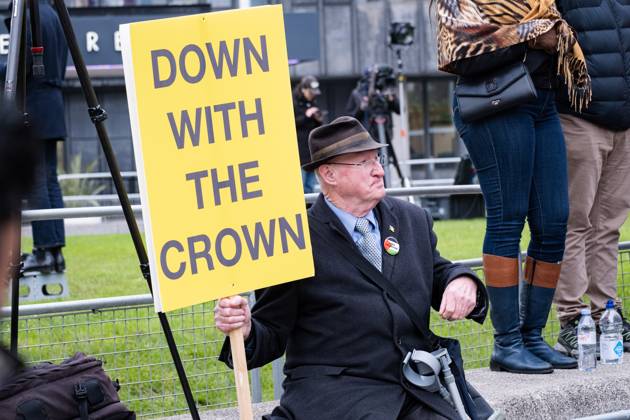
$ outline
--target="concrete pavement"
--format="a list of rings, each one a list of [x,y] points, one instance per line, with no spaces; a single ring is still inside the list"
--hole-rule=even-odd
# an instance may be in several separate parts
[[[491,404],[494,408],[502,411],[507,419],[548,420],[562,420],[630,409],[630,354],[626,354],[626,364],[619,366],[609,366],[599,365],[595,371],[587,373],[576,370],[559,370],[547,375],[523,375],[491,372],[488,368],[467,371],[467,378]],[[235,408],[209,411],[201,413],[201,418],[205,420],[239,420],[238,412]],[[254,405],[254,419],[260,419],[262,415],[270,413],[277,402],[266,402]],[[165,418],[162,420],[179,420],[190,419],[190,414]]]

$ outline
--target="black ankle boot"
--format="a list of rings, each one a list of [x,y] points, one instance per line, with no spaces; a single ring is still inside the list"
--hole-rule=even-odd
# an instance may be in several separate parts
[[[552,365],[532,354],[525,346],[521,335],[518,296],[518,259],[487,255],[483,255],[483,261],[486,284],[491,306],[490,312],[491,318],[495,331],[494,335],[495,341],[490,363],[490,369],[494,371],[505,371],[514,373],[533,374],[544,374],[553,372]]]
[[[560,271],[560,264],[548,263],[527,257],[525,265],[525,281],[522,286],[521,307],[522,326],[521,331],[526,348],[538,357],[550,363],[555,369],[577,369],[577,360],[561,353],[549,346],[542,337],[542,331],[546,325]]]
[[[55,265],[53,256],[50,250],[41,248],[34,248],[32,254],[26,255],[23,261],[23,272],[39,272],[43,274],[48,274],[52,272]]]
[[[54,259],[54,271],[58,273],[61,273],[65,271],[66,267],[65,259],[62,253],[62,247],[60,246],[61,247],[56,247],[51,249],[52,255]]]

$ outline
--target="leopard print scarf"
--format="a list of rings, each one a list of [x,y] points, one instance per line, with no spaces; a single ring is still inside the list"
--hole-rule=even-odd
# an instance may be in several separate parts
[[[589,104],[591,99],[591,83],[583,53],[570,26],[562,19],[552,0],[437,0],[438,28],[438,66],[440,70],[450,72],[452,63],[458,60],[476,56],[535,39],[555,26],[558,34],[558,66],[557,71],[564,79],[567,86],[572,107],[579,112]]]

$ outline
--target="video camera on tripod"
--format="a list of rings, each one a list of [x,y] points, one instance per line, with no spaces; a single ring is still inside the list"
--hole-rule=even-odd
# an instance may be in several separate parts
[[[376,64],[367,69],[357,88],[353,93],[354,98],[360,97],[361,104],[360,108],[363,119],[370,134],[381,143],[389,146],[381,152],[385,157],[386,165],[384,165],[386,187],[391,181],[388,165],[392,164],[396,170],[400,179],[404,179],[399,163],[392,145],[392,112],[399,113],[400,111],[398,99],[396,94],[397,84],[393,68],[384,64]]]
[[[373,66],[369,69],[368,84],[368,108],[373,115],[380,115],[387,114],[392,111],[390,103],[395,102],[396,97],[397,84],[393,68],[387,65],[379,64]]]

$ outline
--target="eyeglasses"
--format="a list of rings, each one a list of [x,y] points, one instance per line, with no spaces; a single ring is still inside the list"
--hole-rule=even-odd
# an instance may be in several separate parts
[[[365,168],[368,167],[372,167],[379,163],[380,166],[384,166],[386,162],[384,155],[380,154],[378,156],[372,159],[365,160],[357,163],[339,162],[327,162],[327,164],[341,165],[357,167]]]

